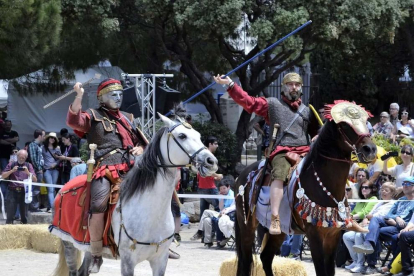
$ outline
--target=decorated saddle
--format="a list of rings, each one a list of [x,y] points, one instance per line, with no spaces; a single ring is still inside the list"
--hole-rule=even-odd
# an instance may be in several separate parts
[[[52,224],[49,227],[49,231],[63,240],[73,243],[76,248],[83,251],[89,251],[90,239],[87,223],[84,222],[84,215],[89,209],[88,190],[87,179],[87,175],[81,175],[71,180],[60,190],[55,199],[54,205],[55,211]],[[110,171],[108,170],[106,177],[111,180],[111,189],[109,205],[105,213],[105,220],[103,238],[103,253],[108,256],[117,256],[117,248],[113,236],[111,225],[112,214],[117,202],[121,178],[113,179],[109,178]]]

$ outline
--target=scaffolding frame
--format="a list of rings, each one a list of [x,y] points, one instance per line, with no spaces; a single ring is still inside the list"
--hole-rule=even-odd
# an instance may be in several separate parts
[[[124,80],[131,78],[135,79],[134,80],[135,88],[137,99],[141,106],[141,118],[138,118],[138,123],[141,130],[144,134],[150,140],[154,136],[156,129],[156,78],[171,78],[175,75],[171,74],[134,74],[122,73],[121,75]]]

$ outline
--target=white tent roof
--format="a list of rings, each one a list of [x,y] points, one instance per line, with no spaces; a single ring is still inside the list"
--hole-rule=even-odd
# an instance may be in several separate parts
[[[17,90],[11,85],[9,85],[8,92],[8,118],[13,122],[13,129],[19,133],[20,140],[17,145],[22,148],[26,142],[33,140],[33,133],[35,129],[44,129],[47,133],[52,131],[58,133],[61,128],[67,128],[72,134],[73,132],[66,124],[66,117],[69,105],[72,103],[76,94],[70,95],[46,109],[42,107],[65,93],[65,92],[52,94],[34,93],[27,96],[21,96]],[[110,78],[121,79],[122,70],[118,67],[100,67],[96,66],[90,68],[85,71],[79,70],[75,72],[75,80],[66,80],[70,84],[66,92],[69,91],[75,82],[85,82],[93,77],[97,72],[103,76],[98,80],[94,80],[89,84],[84,87],[85,93],[82,102],[83,111],[89,108],[96,108],[98,105],[96,94],[98,84],[105,78]]]

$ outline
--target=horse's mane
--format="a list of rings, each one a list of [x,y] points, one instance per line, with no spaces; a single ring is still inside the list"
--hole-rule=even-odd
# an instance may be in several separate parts
[[[128,174],[124,182],[121,187],[121,198],[124,200],[128,200],[135,194],[144,192],[145,190],[153,188],[157,174],[161,169],[160,164],[165,166],[165,163],[161,153],[160,146],[160,141],[162,137],[167,130],[167,128],[163,127],[156,133],[142,155],[136,158],[134,166]],[[164,175],[168,173],[167,168],[163,168]]]
[[[327,155],[329,153],[328,150],[332,148],[332,141],[336,141],[338,138],[339,133],[336,128],[336,125],[334,121],[330,121],[328,120],[321,129],[318,137],[311,147],[310,152],[307,157],[304,164],[304,168],[308,168],[313,161],[321,154]]]

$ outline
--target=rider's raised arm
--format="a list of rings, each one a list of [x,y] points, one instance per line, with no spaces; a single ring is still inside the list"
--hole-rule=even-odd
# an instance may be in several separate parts
[[[224,77],[223,75],[218,75],[213,77],[216,83],[223,85],[227,85],[228,87],[227,91],[234,101],[240,105],[249,113],[254,113],[265,118],[266,122],[269,122],[268,113],[268,105],[267,100],[263,97],[253,97],[251,96],[239,86],[235,83],[228,77]]]
[[[255,113],[260,116],[264,117],[267,122],[269,121],[268,118],[268,104],[267,100],[263,97],[253,97],[251,96],[239,86],[236,84],[232,85],[234,86],[228,88],[227,91],[234,101],[243,107],[247,112],[251,113]]]

